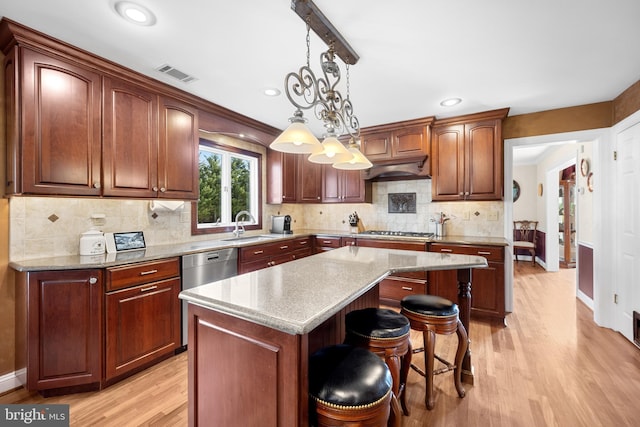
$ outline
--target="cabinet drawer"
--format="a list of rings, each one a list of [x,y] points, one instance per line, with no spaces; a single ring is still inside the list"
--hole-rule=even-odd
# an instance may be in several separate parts
[[[278,255],[292,251],[310,244],[304,242],[304,239],[293,239],[289,240],[285,240],[272,243],[251,246],[240,248],[239,253],[239,258],[241,263],[254,261]]]
[[[328,237],[316,236],[315,239],[315,244],[317,248],[339,248],[341,245],[341,238],[339,237]]]
[[[414,294],[426,294],[426,283],[423,281],[417,281],[399,280],[393,277],[386,277],[380,284],[380,298],[390,300],[401,301],[406,296]]]
[[[106,287],[106,291],[111,291],[173,277],[180,276],[180,266],[178,258],[171,258],[171,259],[127,265],[118,267],[111,267],[106,269],[107,274]]]
[[[453,245],[434,243],[430,245],[430,252],[438,252],[459,254],[468,255],[475,255],[484,257],[489,261],[500,262],[504,262],[504,247],[486,246]]]
[[[426,243],[422,242],[401,241],[397,240],[367,239],[357,239],[357,246],[377,248],[395,249],[406,250],[422,251],[426,251]]]

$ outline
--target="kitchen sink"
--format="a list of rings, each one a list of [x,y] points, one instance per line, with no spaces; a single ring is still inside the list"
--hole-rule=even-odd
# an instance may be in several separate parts
[[[249,236],[235,237],[226,239],[222,239],[222,241],[229,242],[245,242],[262,241],[276,239],[282,237],[281,235],[257,235],[253,236]]]

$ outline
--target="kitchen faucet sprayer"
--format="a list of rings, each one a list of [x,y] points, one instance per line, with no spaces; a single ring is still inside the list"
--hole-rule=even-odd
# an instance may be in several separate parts
[[[238,237],[245,232],[244,226],[243,226],[239,220],[239,218],[243,215],[247,216],[249,217],[251,221],[256,222],[255,218],[252,215],[249,211],[243,210],[237,213],[235,217],[235,228],[233,232],[234,237]]]

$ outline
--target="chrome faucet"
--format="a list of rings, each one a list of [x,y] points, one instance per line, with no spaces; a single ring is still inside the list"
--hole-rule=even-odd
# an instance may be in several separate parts
[[[237,212],[235,219],[235,228],[233,232],[234,237],[238,237],[245,232],[245,231],[244,227],[239,219],[242,215],[248,216],[251,220],[251,221],[256,222],[255,218],[252,215],[249,211],[244,210]]]

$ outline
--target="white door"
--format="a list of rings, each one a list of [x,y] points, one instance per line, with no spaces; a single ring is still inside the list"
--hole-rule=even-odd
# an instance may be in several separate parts
[[[633,342],[633,310],[640,312],[640,124],[637,124],[617,134],[617,152],[616,181],[618,206],[617,211],[613,216],[618,219],[617,227],[612,224],[603,224],[604,227],[613,226],[617,232],[619,249],[615,252],[619,253],[617,269],[618,279],[614,286],[614,291],[617,295],[617,329]],[[597,186],[597,179],[593,185]]]

